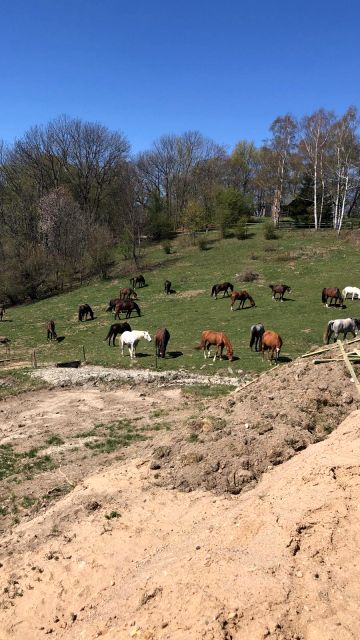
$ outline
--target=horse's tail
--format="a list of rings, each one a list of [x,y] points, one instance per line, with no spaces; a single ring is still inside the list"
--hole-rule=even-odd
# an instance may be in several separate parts
[[[329,321],[326,328],[323,338],[324,343],[329,344],[329,342],[331,335],[333,331],[333,325],[334,321]]]
[[[273,290],[274,285],[272,284],[270,284],[268,285],[271,290]]]
[[[326,295],[326,291],[325,287],[322,291],[322,302],[325,303],[326,303],[327,299]]]
[[[113,331],[112,327],[110,327],[106,337],[105,336],[104,341],[108,340],[112,337]]]
[[[252,326],[250,330],[250,343],[249,345],[252,350],[252,348],[255,342],[256,336],[256,330],[254,326]]]
[[[81,321],[82,319],[82,311],[81,307],[79,307],[78,314],[78,320]]]
[[[213,285],[211,292],[211,296],[212,298],[215,294],[216,290],[216,285]]]

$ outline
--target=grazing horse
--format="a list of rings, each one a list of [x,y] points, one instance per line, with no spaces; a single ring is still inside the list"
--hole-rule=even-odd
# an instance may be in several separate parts
[[[120,289],[119,294],[119,299],[129,299],[132,297],[135,299],[137,299],[137,294],[134,290],[133,288],[129,287],[128,288],[124,288]]]
[[[360,298],[360,288],[352,287],[348,286],[343,289],[342,294],[343,299],[346,300],[347,296],[347,295],[351,295],[353,297],[350,299],[354,300],[354,298],[356,295],[359,300]],[[0,312],[1,314],[1,310],[0,308]]]
[[[215,354],[213,359],[214,363],[218,354],[219,354],[219,359],[222,360],[222,353],[225,346],[227,353],[227,357],[229,361],[233,361],[233,348],[230,342],[228,337],[222,332],[218,332],[209,330],[204,330],[201,335],[201,344],[194,348],[199,350],[202,349],[204,354],[204,358],[210,357],[210,351],[211,345],[215,345],[216,349]]]
[[[233,312],[234,308],[233,308],[236,300],[239,300],[239,305],[238,309],[243,308],[246,300],[249,300],[251,307],[255,307],[255,302],[248,292],[245,290],[243,290],[239,292],[235,291],[231,294],[231,309]]]
[[[141,316],[141,312],[139,306],[132,300],[128,299],[126,300],[119,300],[115,306],[115,320],[117,317],[120,321],[120,313],[123,312],[125,313],[125,318],[128,319],[131,315],[132,311],[136,311],[139,318]]]
[[[145,279],[143,275],[139,275],[130,279],[130,283],[133,288],[135,289],[138,284],[139,289],[140,288],[145,286]]]
[[[78,317],[79,321],[81,321],[85,318],[86,321],[88,319],[88,315],[90,315],[90,319],[93,320],[94,316],[92,309],[89,304],[83,304],[79,306],[78,313]]]
[[[232,293],[233,292],[234,286],[229,282],[225,282],[220,284],[215,284],[213,285],[211,293],[211,297],[215,297],[216,300],[217,298],[217,294],[222,291],[224,292],[223,295],[224,298],[226,293],[229,297],[229,289]]]
[[[355,338],[360,328],[360,319],[356,318],[348,318],[346,319],[340,319],[332,320],[328,322],[327,327],[324,334],[324,343],[329,344],[332,335],[334,332],[334,342],[336,342],[340,333],[344,333],[344,341],[348,332],[350,332]]]
[[[269,351],[269,358],[271,363],[275,357],[275,362],[277,363],[279,358],[280,352],[283,342],[281,337],[278,333],[271,331],[265,331],[260,339],[260,350],[264,358],[265,351]]]
[[[155,348],[156,356],[161,358],[165,358],[166,350],[170,337],[169,331],[165,328],[158,328],[155,335]]]
[[[258,351],[259,342],[265,331],[265,326],[261,323],[257,323],[259,324],[252,325],[250,328],[250,345],[249,345],[252,351],[252,348],[255,343],[255,351]]]
[[[104,340],[108,340],[109,347],[110,345],[111,339],[113,342],[113,346],[115,346],[115,341],[117,334],[121,334],[125,331],[131,331],[131,329],[130,325],[126,322],[122,323],[117,323],[111,324],[107,335]]]
[[[136,356],[136,347],[138,343],[142,338],[151,343],[151,338],[150,334],[146,331],[140,331],[134,330],[136,331],[125,331],[120,337],[121,351],[122,357],[124,354],[124,345],[128,346],[129,350],[130,358],[135,360]]]
[[[271,288],[272,292],[272,299],[276,301],[276,296],[277,292],[279,294],[279,298],[278,298],[282,303],[284,300],[284,295],[286,291],[291,292],[291,288],[288,286],[284,284],[279,284],[275,285],[271,284],[268,286]]]
[[[172,284],[171,281],[167,280],[165,280],[164,286],[164,290],[167,295],[170,294],[171,294],[171,288]]]
[[[338,300],[339,301],[341,306],[343,306],[343,298],[342,296],[339,288],[324,288],[322,291],[322,301],[325,305],[327,307],[329,306],[328,301],[329,298],[330,300],[330,307],[332,302],[334,299],[335,301],[335,307]]]
[[[0,306],[0,321],[4,320],[3,319],[4,314],[5,316],[5,308],[4,306]]]
[[[57,335],[55,329],[55,324],[54,320],[49,320],[47,323],[47,339],[52,341],[53,339],[57,339]]]

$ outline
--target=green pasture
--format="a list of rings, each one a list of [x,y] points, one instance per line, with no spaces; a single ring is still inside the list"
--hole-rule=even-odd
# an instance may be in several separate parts
[[[132,270],[134,274],[143,273],[148,286],[140,290],[138,303],[143,315],[129,320],[133,329],[148,330],[152,335],[158,326],[167,326],[171,335],[169,346],[170,357],[158,361],[158,368],[162,370],[183,368],[208,373],[224,369],[226,373],[230,364],[232,370],[261,371],[268,367],[257,353],[251,352],[248,346],[250,325],[262,321],[266,328],[279,332],[283,338],[283,357],[293,359],[322,342],[322,337],[327,321],[339,317],[360,316],[360,300],[347,301],[346,308],[325,308],[321,302],[321,291],[324,286],[360,286],[358,241],[360,237],[355,230],[339,240],[332,231],[281,231],[277,240],[264,240],[262,224],[257,224],[247,240],[228,239],[218,240],[216,233],[208,234],[208,249],[204,251],[191,245],[188,237],[183,236],[174,241],[172,254],[166,255],[161,246],[150,247],[145,251],[142,268]],[[109,366],[155,368],[154,345],[142,341],[138,347],[139,359],[132,365],[127,354],[122,358],[118,347],[110,347],[104,340],[109,325],[114,322],[113,315],[105,311],[109,299],[117,297],[120,286],[129,286],[129,275],[105,281],[100,280],[66,294],[9,309],[0,328],[0,333],[12,339],[12,355],[17,359],[29,362],[31,351],[35,348],[38,364],[83,358],[83,345],[88,363]],[[223,330],[233,343],[237,360],[232,363],[204,361],[202,352],[194,350],[203,329]],[[229,298],[211,299],[210,294],[212,284],[231,280],[236,290],[247,289],[255,300],[257,307],[231,312]],[[273,302],[268,284],[283,282],[293,287],[285,303]],[[80,303],[90,303],[96,315],[94,321],[78,322],[77,309]],[[51,343],[46,340],[46,323],[47,319],[55,319],[57,334],[64,340]],[[257,272],[260,278],[254,282],[242,282],[237,275],[247,271]],[[170,279],[176,292],[167,297],[163,292],[164,279]],[[129,272],[129,264],[119,261],[115,273]]]

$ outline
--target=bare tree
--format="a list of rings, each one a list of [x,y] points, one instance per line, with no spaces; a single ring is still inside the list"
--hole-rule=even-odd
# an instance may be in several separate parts
[[[290,114],[286,115],[275,119],[270,128],[272,134],[272,138],[269,145],[273,153],[273,161],[275,162],[276,172],[274,186],[274,192],[271,213],[272,220],[275,226],[278,226],[279,221],[281,204],[283,196],[285,178],[290,156],[295,147],[297,128],[297,124],[295,120]]]
[[[314,225],[315,229],[320,229],[326,188],[325,179],[325,160],[329,145],[332,127],[334,120],[334,113],[320,109],[311,115],[303,118],[301,124],[301,138],[299,147],[304,157],[306,163],[313,178],[313,205]]]

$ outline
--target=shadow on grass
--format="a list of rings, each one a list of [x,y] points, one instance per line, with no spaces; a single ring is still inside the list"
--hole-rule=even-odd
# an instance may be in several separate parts
[[[168,352],[167,354],[169,357],[174,359],[179,357],[183,355],[183,352],[179,351],[170,351],[172,352]]]
[[[65,340],[65,336],[58,336],[56,340],[57,340],[58,343],[60,343],[64,341]]]

